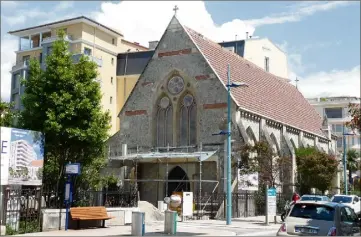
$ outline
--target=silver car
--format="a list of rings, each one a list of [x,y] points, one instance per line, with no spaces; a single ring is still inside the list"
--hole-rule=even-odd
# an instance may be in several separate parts
[[[308,235],[309,236],[360,236],[360,230],[361,222],[359,217],[355,213],[352,208],[341,203],[336,203],[320,201],[319,202],[309,201],[299,201],[294,205],[277,233],[277,236],[297,235],[302,236]]]

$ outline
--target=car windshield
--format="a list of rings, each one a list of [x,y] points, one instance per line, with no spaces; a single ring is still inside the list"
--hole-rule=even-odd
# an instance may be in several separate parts
[[[314,200],[321,201],[322,199],[322,197],[314,196],[303,196],[302,198],[301,196],[301,201],[316,201]]]
[[[333,207],[323,205],[311,204],[297,203],[293,208],[289,216],[292,217],[299,218],[312,219],[316,220],[333,221],[334,219],[334,213],[335,211]]]
[[[352,197],[346,196],[335,196],[332,198],[332,202],[341,203],[339,202],[346,203],[351,203],[352,201]]]

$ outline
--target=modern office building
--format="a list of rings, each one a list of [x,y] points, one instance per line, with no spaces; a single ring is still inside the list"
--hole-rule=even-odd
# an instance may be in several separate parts
[[[311,105],[313,105],[321,117],[327,117],[329,123],[332,127],[332,132],[338,137],[337,144],[337,149],[340,155],[343,153],[343,127],[347,122],[351,121],[351,117],[348,111],[348,105],[351,103],[360,104],[360,97],[348,97],[335,97],[313,98],[309,98],[308,100]],[[360,134],[356,131],[351,131],[349,128],[345,127],[345,132],[348,136],[345,136],[346,140],[346,149],[360,147],[361,141]]]
[[[44,67],[45,58],[51,51],[51,45],[57,38],[57,34],[58,30],[64,30],[66,34],[65,38],[69,43],[69,50],[73,53],[73,57],[75,62],[79,59],[82,54],[87,55],[98,65],[98,71],[99,75],[98,80],[101,85],[101,90],[103,94],[102,105],[104,110],[109,110],[111,115],[111,127],[110,135],[116,132],[116,125],[118,111],[116,103],[117,99],[117,83],[116,76],[117,54],[128,51],[141,51],[149,49],[138,44],[127,41],[121,33],[84,16],[79,17],[68,19],[18,30],[10,31],[9,34],[19,38],[19,46],[16,52],[16,61],[11,71],[12,76],[11,91],[11,102],[15,102],[15,108],[21,110],[22,106],[20,98],[25,89],[20,84],[20,78],[27,78],[27,70],[30,58],[36,58]]]

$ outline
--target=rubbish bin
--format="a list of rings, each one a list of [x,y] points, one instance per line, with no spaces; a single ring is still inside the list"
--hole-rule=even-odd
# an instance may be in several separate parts
[[[132,212],[132,220],[131,235],[134,236],[144,236],[145,232],[145,213],[143,212]]]
[[[178,216],[176,211],[165,210],[165,220],[164,229],[164,233],[167,234],[175,235],[177,231],[177,218]]]

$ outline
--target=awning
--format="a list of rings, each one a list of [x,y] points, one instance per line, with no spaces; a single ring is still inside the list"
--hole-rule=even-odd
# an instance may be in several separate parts
[[[130,154],[126,156],[110,156],[109,159],[112,160],[136,160],[139,162],[150,162],[159,161],[159,159],[162,159],[175,162],[176,160],[180,159],[184,161],[184,159],[188,159],[188,161],[205,161],[207,160],[214,155],[217,151],[203,151],[201,152],[156,152],[146,153]]]

